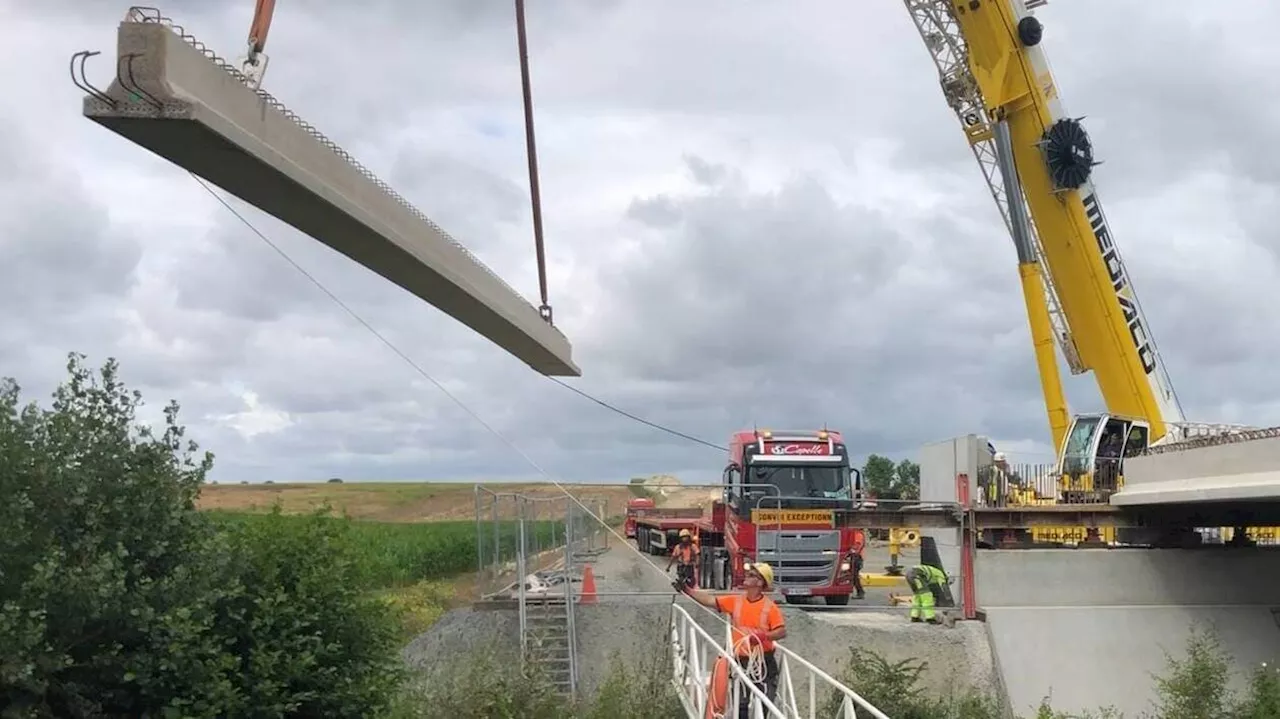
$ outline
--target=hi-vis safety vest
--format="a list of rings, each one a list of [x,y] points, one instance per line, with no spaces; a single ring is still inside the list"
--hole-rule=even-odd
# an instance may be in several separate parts
[[[677,544],[671,554],[676,557],[678,562],[682,564],[689,564],[693,562],[694,558],[698,552],[698,547],[691,542],[689,545]]]
[[[740,642],[746,633],[741,630],[751,628],[743,626],[743,613],[748,601],[744,595],[738,598],[731,616],[732,625],[735,631],[734,641],[735,645]],[[770,631],[769,618],[776,608],[776,604],[767,597],[762,597],[758,615],[757,628],[766,632]],[[766,638],[763,642],[763,650],[767,652],[774,650],[774,644],[772,640]],[[744,655],[750,647],[746,646],[739,655]]]

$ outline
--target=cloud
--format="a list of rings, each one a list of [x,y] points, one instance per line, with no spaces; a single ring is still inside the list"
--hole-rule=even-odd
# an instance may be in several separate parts
[[[740,427],[826,424],[844,430],[855,452],[908,456],[925,442],[967,432],[986,433],[1022,461],[1044,458],[1048,433],[1010,242],[939,89],[935,70],[903,8],[816,0],[780,5],[559,1],[528,8],[551,302],[586,375],[572,384],[618,407],[719,444]],[[191,435],[216,452],[219,481],[354,478],[490,479],[537,476],[524,457],[565,480],[618,481],[654,471],[714,482],[726,459],[718,452],[628,420],[538,376],[456,322],[339,255],[233,199],[235,210],[380,333],[373,335],[179,169],[79,117],[79,94],[64,76],[71,51],[111,48],[123,6],[98,0],[29,5],[4,28],[3,59],[12,72],[0,128],[0,267],[6,319],[0,368],[39,395],[53,389],[67,350],[120,358],[125,377],[157,406],[178,398]],[[1280,280],[1280,173],[1273,129],[1280,119],[1279,58],[1262,43],[1238,43],[1238,28],[1274,26],[1280,10],[1260,0],[1184,9],[1078,0],[1039,10],[1059,85],[1072,115],[1083,115],[1103,164],[1095,173],[1112,228],[1190,418],[1280,425],[1280,390],[1270,369],[1280,346],[1275,308]],[[381,0],[354,9],[317,2],[280,5],[270,39],[266,87],[381,175],[531,298],[536,288],[514,29],[509,6]],[[248,9],[186,1],[164,10],[229,59],[241,54]],[[1067,384],[1075,410],[1100,409],[1091,378]],[[88,68],[103,84],[109,67],[98,58]]]

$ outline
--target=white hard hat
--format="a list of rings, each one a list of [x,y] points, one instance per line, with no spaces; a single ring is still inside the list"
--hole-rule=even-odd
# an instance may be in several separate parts
[[[1006,461],[1006,457],[1004,453],[1000,452],[996,452],[993,457],[994,462],[1001,462]]]

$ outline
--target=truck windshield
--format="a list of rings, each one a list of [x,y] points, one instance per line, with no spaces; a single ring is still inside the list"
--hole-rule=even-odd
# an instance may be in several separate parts
[[[751,483],[776,485],[781,496],[792,497],[843,499],[851,499],[850,474],[848,467],[803,465],[795,466],[784,466],[769,465],[756,466],[752,475]],[[775,491],[771,488],[756,487],[749,490],[773,495]]]

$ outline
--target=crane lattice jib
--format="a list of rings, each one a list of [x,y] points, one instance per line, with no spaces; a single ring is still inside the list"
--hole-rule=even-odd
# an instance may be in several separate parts
[[[1002,118],[1010,129],[1015,161],[1033,231],[1055,328],[1073,371],[1092,370],[1109,413],[1147,419],[1153,440],[1164,436],[1168,423],[1183,422],[1183,415],[1090,178],[1093,161],[1091,145],[1078,120],[1064,114],[1048,63],[1038,44],[1043,30],[1029,10],[1045,3],[1041,0],[970,0],[961,4],[939,0],[904,0],[939,69],[945,96],[960,118],[1008,225],[1008,202],[998,181],[990,123]],[[1075,360],[1066,345],[1074,345]]]

